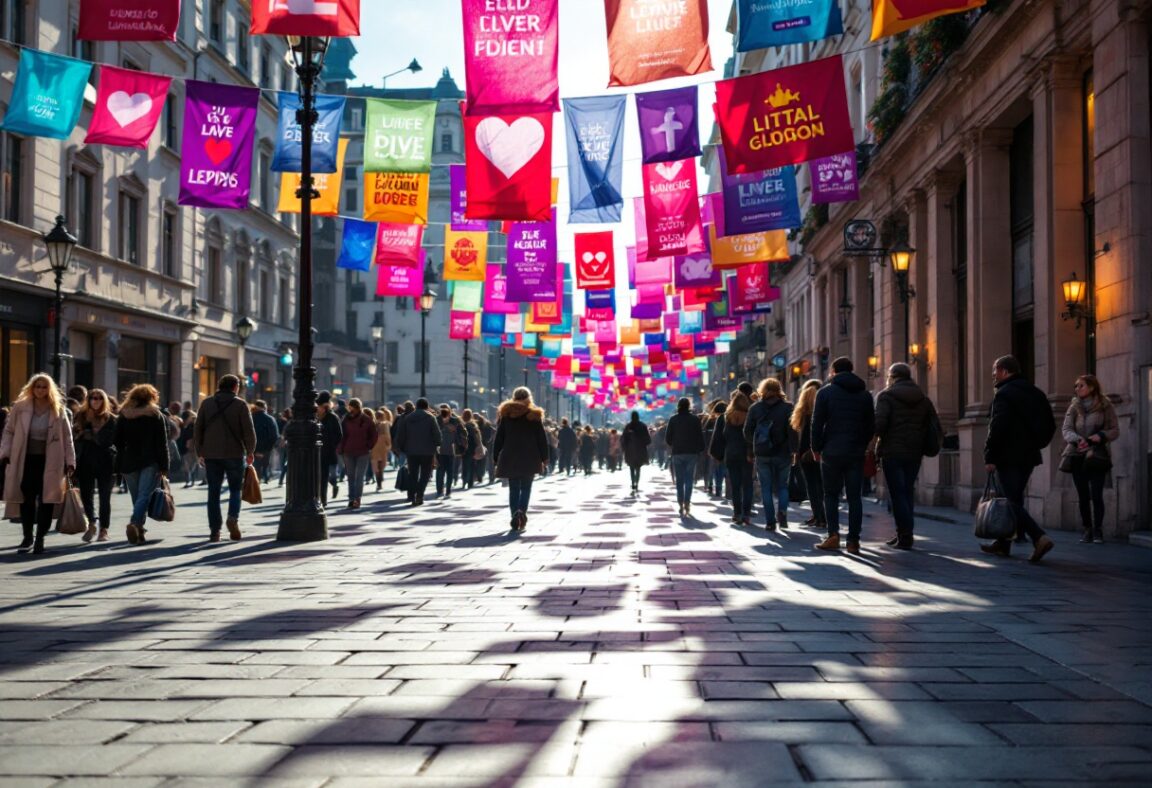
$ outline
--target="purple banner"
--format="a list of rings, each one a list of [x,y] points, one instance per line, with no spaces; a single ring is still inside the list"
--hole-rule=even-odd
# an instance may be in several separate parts
[[[451,229],[455,231],[487,231],[489,225],[483,220],[466,220],[467,195],[466,190],[466,169],[464,164],[453,164],[449,166],[450,182],[451,214]]]
[[[697,86],[639,94],[635,96],[642,147],[642,160],[644,164],[675,161],[691,158],[701,154],[698,129],[697,106]]]
[[[186,92],[179,204],[206,208],[245,209],[249,203],[253,145],[260,93],[259,89],[189,80],[186,84]]]
[[[713,267],[711,258],[709,254],[704,253],[676,257],[673,268],[675,285],[676,289],[718,287],[722,283],[720,270]]]
[[[718,151],[722,179],[724,235],[739,235],[757,232],[797,227],[801,226],[801,220],[794,169],[791,165],[755,173],[728,175],[724,151],[721,146]]]
[[[818,204],[856,201],[858,197],[857,160],[855,152],[852,151],[810,161],[810,168],[812,195],[812,202]]]
[[[634,304],[631,308],[631,318],[639,320],[660,318],[663,311],[663,303],[640,303]],[[661,334],[661,342],[664,340]]]
[[[505,272],[507,277],[506,300],[510,302],[554,302],[558,299],[559,278],[557,271],[557,242],[555,213],[553,209],[553,222],[514,222],[509,230],[507,241],[507,258]]]

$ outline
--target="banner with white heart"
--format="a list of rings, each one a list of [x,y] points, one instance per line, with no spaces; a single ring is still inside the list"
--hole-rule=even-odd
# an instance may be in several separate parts
[[[675,255],[684,255],[703,251],[703,238],[698,199],[695,160],[688,160],[643,165],[644,199],[644,211],[647,241],[647,252],[649,259]]]
[[[163,110],[172,78],[144,72],[102,65],[96,102],[85,143],[138,148],[146,148]]]
[[[613,238],[613,231],[582,233],[574,233],[576,263],[575,267],[577,287],[587,290],[610,289],[615,288],[615,272]]]
[[[548,221],[551,217],[551,161],[553,116],[549,114],[530,114],[522,116],[465,117],[466,190],[468,195],[465,218],[472,220]]]

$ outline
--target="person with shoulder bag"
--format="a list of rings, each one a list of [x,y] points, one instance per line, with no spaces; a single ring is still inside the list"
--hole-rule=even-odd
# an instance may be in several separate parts
[[[482,441],[482,437],[472,409],[465,408],[461,415],[466,437],[466,444],[462,459],[461,485],[463,489],[470,489],[474,487],[477,475],[476,471],[477,465],[482,464],[487,453]]]
[[[130,389],[121,405],[117,423],[115,444],[117,453],[118,468],[128,488],[133,504],[132,514],[126,528],[126,537],[129,543],[135,545],[144,544],[148,504],[153,491],[169,473],[168,420],[159,408],[159,393],[149,384],[139,384]]]
[[[392,439],[393,413],[386,407],[381,406],[376,412],[377,441],[372,450],[371,457],[371,470],[375,480],[377,493],[382,490],[384,470],[388,467],[389,459],[392,449]]]
[[[88,527],[82,538],[84,542],[98,541],[105,542],[109,540],[113,475],[117,460],[116,441],[117,417],[111,410],[109,396],[101,389],[91,389],[76,414],[74,426],[74,441],[77,464],[76,476],[84,511],[88,521]],[[94,498],[95,494],[99,496],[98,518]]]
[[[623,430],[621,439],[625,462],[628,466],[630,471],[631,491],[633,495],[638,494],[641,468],[649,463],[648,447],[652,441],[648,426],[642,422],[638,411],[631,411],[629,424]],[[563,418],[561,436],[564,428],[571,430],[567,425],[567,420]],[[571,461],[569,452],[568,463],[570,467]]]
[[[750,526],[754,494],[753,466],[750,447],[744,436],[744,431],[752,404],[745,392],[737,390],[732,392],[730,401],[722,417],[715,427],[708,451],[714,460],[725,465],[728,479],[728,489],[733,511],[731,519],[731,524]]]
[[[1066,412],[1061,431],[1065,444],[1060,463],[1060,471],[1071,473],[1078,497],[1079,510],[1083,529],[1082,543],[1103,543],[1104,502],[1103,493],[1105,482],[1112,465],[1110,445],[1120,436],[1118,419],[1114,407],[1102,390],[1096,375],[1086,374],[1077,378],[1074,385],[1075,394]]]
[[[205,399],[199,408],[194,431],[194,443],[198,456],[204,465],[208,486],[207,508],[209,529],[209,542],[219,542],[221,538],[221,492],[224,479],[227,478],[229,489],[228,513],[226,523],[230,539],[237,541],[241,539],[239,520],[246,467],[253,464],[257,440],[252,415],[246,402],[238,396],[239,378],[231,374],[221,377],[216,394]]]

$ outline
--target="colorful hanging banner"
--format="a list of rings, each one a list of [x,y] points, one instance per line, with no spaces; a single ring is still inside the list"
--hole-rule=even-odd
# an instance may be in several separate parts
[[[850,152],[810,161],[811,198],[813,203],[818,204],[856,201],[859,197],[856,152]]]
[[[380,265],[390,265],[414,267],[420,264],[421,248],[425,226],[388,223],[380,223],[378,227],[375,250],[375,262]]]
[[[569,223],[612,223],[621,221],[623,202],[622,191],[623,125],[627,96],[616,96],[574,99],[565,99],[563,103],[566,128],[570,199]]]
[[[707,254],[695,254],[675,258],[674,271],[675,287],[680,290],[689,289],[714,288],[719,287],[722,282],[720,270],[713,267],[711,256]]]
[[[477,313],[482,309],[484,282],[472,281],[456,281],[451,284],[452,309],[457,311]]]
[[[507,301],[508,280],[504,272],[504,266],[493,264],[486,266],[486,277],[484,287],[484,295],[483,308],[484,312],[498,315],[518,313],[520,309],[519,303]]]
[[[252,20],[250,32],[255,35],[276,35],[314,37],[354,37],[360,35],[360,0],[253,0],[251,6]]]
[[[351,270],[368,271],[371,267],[376,240],[377,229],[375,224],[347,217],[342,223],[343,227],[343,234],[340,254],[337,263],[337,267]]]
[[[737,26],[736,51],[743,52],[785,45],[815,41],[843,33],[842,18],[838,0],[789,0],[785,2],[765,2],[761,0],[737,0]]]
[[[697,85],[683,88],[639,94],[635,96],[642,151],[643,164],[681,160],[701,155],[698,125],[698,90]]]
[[[723,148],[719,150],[723,195],[723,219],[724,235],[735,235],[768,230],[788,229],[800,226],[801,222],[794,167],[788,166],[759,172],[740,175],[729,175],[725,170]]]
[[[505,271],[507,278],[506,299],[511,302],[534,302],[555,300],[559,288],[555,274],[557,267],[557,229],[553,214],[553,221],[543,222],[516,222],[509,227]]]
[[[497,116],[550,113],[559,111],[558,60],[559,41],[558,26],[558,0],[463,0],[463,17],[467,98],[465,112],[469,116]]]
[[[752,173],[854,150],[854,138],[847,105],[842,56],[835,56],[717,83],[716,113],[730,174]]]
[[[774,290],[770,285],[768,263],[756,263],[738,268],[735,277],[735,297],[733,304],[738,310],[758,304],[774,301]],[[778,297],[778,291],[775,296]]]
[[[467,219],[547,221],[551,218],[551,190],[552,114],[540,114],[517,117],[464,117],[467,197]]]
[[[471,221],[466,218],[467,197],[465,165],[461,164],[449,164],[451,212],[451,229],[459,231],[487,231],[488,226],[486,221]]]
[[[427,224],[429,208],[430,175],[425,173],[365,173],[363,218],[373,221],[406,224]]]
[[[549,326],[561,326],[564,321],[564,295],[561,288],[557,288],[557,296],[554,300],[531,303],[531,319],[533,323]],[[559,270],[564,270],[562,265]]]
[[[104,41],[176,41],[180,18],[180,0],[81,0],[76,39],[81,40]]]
[[[102,66],[95,105],[85,140],[85,144],[104,144],[145,149],[164,109],[171,78],[129,69]]]
[[[366,98],[365,102],[367,110],[364,137],[364,172],[430,173],[437,100],[415,101]]]
[[[345,100],[343,96],[321,95],[316,97],[317,118],[312,137],[312,173],[335,173],[337,165],[338,143],[340,136]],[[279,92],[277,96],[279,113],[276,145],[271,168],[273,171],[299,173],[302,169],[302,144],[303,132],[296,115],[301,109],[301,98],[295,93]]]
[[[468,311],[462,311],[452,310],[450,313],[450,329],[449,338],[455,340],[470,340],[477,336],[476,313]]]
[[[709,225],[709,239],[714,267],[726,269],[764,261],[782,262],[790,259],[786,232],[782,230],[718,237],[714,225]]]
[[[614,244],[612,230],[603,232],[581,233],[574,233],[576,263],[575,264],[575,281],[577,287],[587,290],[615,288]]]
[[[217,83],[188,80],[185,84],[186,95],[181,157],[181,183],[178,204],[207,208],[243,209],[248,207],[253,147],[260,94],[259,89]]]
[[[31,49],[21,48],[15,82],[5,116],[0,126],[3,130],[25,135],[59,139],[68,139],[77,122],[83,103],[83,96],[92,68],[92,63]]]
[[[708,15],[707,0],[677,0],[673,2],[654,2],[650,0],[605,0],[605,9],[610,66],[609,87],[636,85],[654,81],[703,73],[712,69],[708,44]]]
[[[871,41],[884,37],[895,35],[920,24],[940,16],[968,11],[983,6],[986,0],[873,0]]]
[[[644,209],[647,233],[648,257],[658,257],[687,254],[700,250],[692,243],[694,235],[698,239],[701,233],[695,161],[691,159],[673,162],[663,162],[643,166],[644,198]]]
[[[313,216],[338,216],[343,183],[343,168],[347,150],[351,140],[346,137],[339,139],[336,171],[332,173],[322,173],[313,176],[313,188],[320,196],[313,196],[312,209]],[[301,199],[298,195],[302,187],[302,177],[300,173],[285,172],[281,174],[281,183],[278,210],[285,213],[302,213]]]
[[[443,279],[447,281],[484,281],[487,258],[487,246],[488,236],[486,232],[458,232],[447,229],[444,235],[444,256]]]
[[[383,265],[378,267],[376,295],[385,296],[418,298],[423,292],[424,286],[424,270],[426,263],[426,255],[422,253],[419,265],[415,267]]]

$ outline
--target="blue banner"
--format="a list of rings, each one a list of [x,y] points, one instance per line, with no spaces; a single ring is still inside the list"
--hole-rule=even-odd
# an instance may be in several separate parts
[[[82,106],[84,93],[92,68],[92,63],[30,49],[21,49],[16,77],[7,111],[0,128],[20,134],[57,139],[67,139],[77,123]]]
[[[341,250],[336,267],[352,270],[366,271],[370,270],[375,251],[377,230],[377,224],[347,217],[343,222],[344,227]]]
[[[621,221],[623,202],[622,191],[623,125],[627,95],[563,100],[567,143],[570,201],[569,223],[613,223]]]
[[[737,34],[736,51],[743,52],[791,44],[815,41],[843,33],[843,28],[841,11],[837,0],[737,0]]]
[[[481,333],[487,335],[500,335],[504,333],[505,323],[505,316],[502,314],[483,312],[481,318]]]
[[[330,95],[318,95],[316,99],[317,121],[313,131],[312,170],[314,174],[331,174],[337,171],[338,146],[346,97]],[[300,98],[296,93],[279,92],[278,97],[279,111],[276,144],[271,170],[279,172],[299,173],[302,168],[302,129],[297,120],[297,113],[301,106]]]
[[[722,147],[719,151],[721,162],[725,235],[738,235],[757,232],[798,227],[802,224],[800,213],[794,167],[789,166],[743,175],[727,175]]]

